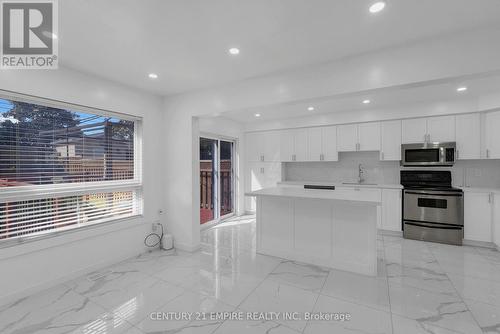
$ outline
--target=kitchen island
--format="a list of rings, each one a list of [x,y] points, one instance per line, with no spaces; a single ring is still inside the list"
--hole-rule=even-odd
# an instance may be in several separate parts
[[[374,276],[377,274],[377,222],[380,217],[380,208],[381,202],[380,191],[373,189],[350,188],[346,189],[307,189],[296,187],[273,187],[247,193],[246,196],[256,196],[257,244],[257,252],[296,261]]]

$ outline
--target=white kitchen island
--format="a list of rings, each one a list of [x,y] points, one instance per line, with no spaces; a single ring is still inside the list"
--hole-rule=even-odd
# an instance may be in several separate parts
[[[251,192],[245,195],[257,197],[256,215],[257,225],[257,252],[296,261],[374,276],[377,272],[377,222],[380,217],[380,208],[381,202],[380,191],[373,189],[352,188],[348,189],[323,190],[281,187],[274,187]]]

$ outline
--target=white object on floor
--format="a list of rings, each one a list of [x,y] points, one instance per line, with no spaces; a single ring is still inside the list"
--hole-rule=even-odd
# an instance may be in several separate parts
[[[174,245],[174,243],[173,236],[170,234],[164,234],[162,240],[162,249],[164,250],[168,250],[173,249]]]

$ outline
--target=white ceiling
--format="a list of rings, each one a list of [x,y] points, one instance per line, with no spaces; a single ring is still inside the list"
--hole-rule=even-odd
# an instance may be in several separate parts
[[[218,115],[235,121],[244,123],[261,122],[316,115],[320,114],[369,110],[380,110],[384,108],[407,106],[423,103],[439,101],[456,101],[473,98],[494,93],[498,94],[500,85],[500,75],[493,75],[466,79],[451,79],[445,82],[427,83],[421,86],[403,86],[345,95],[305,101],[291,104],[283,104],[228,112]],[[456,89],[463,86],[467,87],[467,91],[459,93]],[[367,98],[371,101],[368,105],[361,102]],[[315,111],[309,111],[308,106],[313,106]],[[261,114],[259,118],[254,117],[256,113]]]
[[[59,39],[61,65],[99,76],[147,91],[167,95],[214,86],[336,59],[427,38],[481,28],[485,26],[500,23],[500,0],[389,0],[386,10],[375,15],[368,13],[368,7],[374,1],[366,0],[149,0],[65,0],[59,2]],[[227,54],[227,49],[233,46],[240,47],[241,54],[235,57]],[[152,71],[160,77],[153,81],[146,76]]]

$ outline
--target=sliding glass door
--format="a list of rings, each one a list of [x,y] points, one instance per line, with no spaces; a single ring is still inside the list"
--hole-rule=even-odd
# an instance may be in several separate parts
[[[215,222],[234,213],[234,142],[230,141],[211,138],[202,138],[200,140],[200,224],[204,224],[210,222]]]

